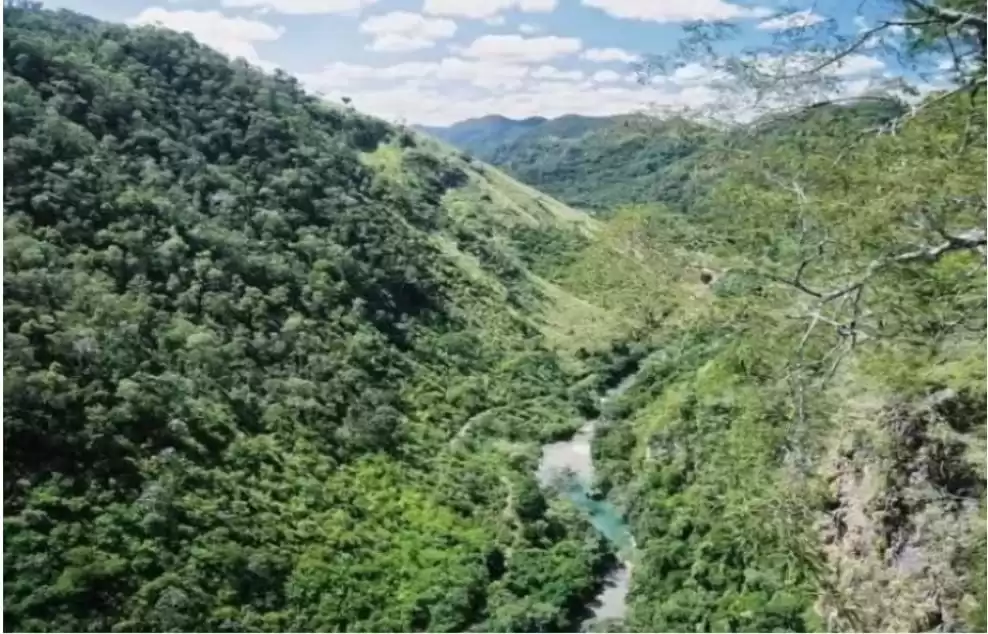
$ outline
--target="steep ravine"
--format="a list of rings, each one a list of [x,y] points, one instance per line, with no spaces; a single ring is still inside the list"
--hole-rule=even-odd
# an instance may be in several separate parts
[[[622,564],[609,576],[603,589],[597,597],[590,622],[618,619],[625,617],[633,564],[634,540],[620,510],[607,500],[603,500],[594,494],[594,468],[591,446],[597,428],[601,423],[600,419],[587,419],[577,433],[570,439],[543,445],[537,476],[540,485],[544,487],[561,482],[564,492],[578,507],[584,511],[595,528],[617,548]],[[604,411],[608,402],[628,389],[634,382],[636,375],[632,373],[624,378],[619,384],[606,391],[600,398],[600,410]]]

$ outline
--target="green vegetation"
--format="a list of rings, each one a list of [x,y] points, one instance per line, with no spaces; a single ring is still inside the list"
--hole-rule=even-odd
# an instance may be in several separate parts
[[[512,121],[498,116],[471,120],[443,128],[428,128],[424,130],[501,168],[514,177],[576,207],[588,210],[599,216],[609,216],[620,206],[661,203],[680,211],[688,211],[722,173],[724,154],[752,144],[751,132],[720,131],[682,119],[662,119],[645,115],[625,115],[599,118],[568,115],[556,119]],[[836,118],[857,132],[884,124],[903,113],[903,104],[893,99],[868,100],[848,106],[825,105],[762,121],[753,137],[761,141],[776,140],[800,133],[808,127],[826,127]]]
[[[984,122],[964,99],[933,99],[893,137],[868,132],[903,117],[903,106],[892,99],[823,106],[760,121],[749,129],[704,130],[673,122],[642,122],[639,130],[615,122],[569,137],[538,133],[545,123],[505,144],[491,156],[519,178],[578,204],[607,208],[610,218],[580,250],[542,271],[554,287],[619,317],[605,330],[587,328],[588,311],[557,301],[550,323],[579,324],[569,332],[593,332],[595,373],[571,388],[585,415],[595,416],[602,371],[600,342],[629,340],[648,357],[635,385],[603,412],[612,422],[600,431],[594,448],[602,489],[626,509],[639,546],[627,627],[637,631],[732,630],[904,629],[978,626],[985,595],[979,558],[984,546],[984,413],[968,404],[984,399],[984,296],[979,254],[970,248],[884,265],[871,277],[873,263],[939,244],[984,225],[984,151],[976,140],[984,135]],[[813,291],[843,288],[869,275],[861,294],[822,303],[791,283],[802,266],[800,284]],[[645,168],[635,167],[642,154],[682,142],[689,151]],[[935,394],[951,394],[952,404],[923,414],[922,404]],[[905,429],[880,423],[903,415],[913,422]],[[551,340],[564,349],[582,340],[558,335]],[[854,480],[870,468],[884,483]],[[666,187],[676,173],[690,189]],[[579,197],[582,186],[599,198],[595,204]],[[943,565],[934,581],[921,570]],[[620,207],[644,198],[653,204]],[[936,607],[927,597],[948,596]],[[636,191],[635,181],[654,188]]]
[[[572,205],[602,214],[610,213],[616,205],[659,201],[684,202],[693,192],[691,157],[699,152],[712,135],[706,128],[683,121],[663,121],[645,116],[585,117],[569,115],[555,119],[514,121],[491,117],[467,121],[445,128],[426,128],[427,132],[506,170],[512,176]]]
[[[627,617],[592,627],[609,631],[852,631],[983,630],[985,625],[985,94],[934,95],[908,113],[891,99],[810,108],[731,129],[636,117],[474,121],[457,133],[523,180],[608,217],[595,220],[432,138],[318,101],[282,72],[269,76],[168,31],[118,26],[18,2],[4,11],[4,405],[4,615],[9,629],[56,631],[574,631],[583,625],[616,553],[571,500],[536,484],[538,444],[569,437],[585,418],[600,418],[593,448],[599,492],[625,513],[635,544]],[[598,396],[634,371],[635,383],[604,407]]]
[[[680,204],[695,195],[694,171],[691,159],[704,148],[711,133],[707,129],[684,121],[668,120],[662,121],[645,116],[617,117],[580,135],[558,135],[548,124],[513,141],[503,144],[490,154],[489,160],[520,180],[530,184],[572,205],[605,214],[618,205],[663,201]]]
[[[104,24],[75,14],[9,6],[4,10],[5,168],[4,265],[4,618],[9,629],[61,631],[158,630],[573,631],[614,557],[580,513],[562,500],[545,500],[534,483],[535,444],[579,425],[557,357],[543,342],[536,321],[541,283],[525,268],[562,260],[551,246],[561,235],[585,241],[585,219],[555,202],[543,203],[492,170],[486,176],[428,141],[347,110],[328,109],[283,73],[269,77],[196,44],[188,35]],[[468,420],[493,412],[460,443],[453,442]]]
[[[756,134],[744,145],[723,141],[708,150],[723,167],[689,205],[688,216],[661,206],[629,208],[618,213],[574,262],[561,269],[552,281],[572,293],[587,295],[648,329],[645,341],[660,350],[647,358],[635,384],[605,411],[611,422],[600,431],[594,451],[604,490],[627,510],[639,548],[626,627],[636,631],[884,631],[982,627],[984,608],[985,410],[985,300],[983,247],[985,167],[983,98],[972,108],[967,96],[932,102],[893,135],[860,135],[860,110],[838,108],[781,123],[798,126],[800,135]],[[705,269],[713,279],[708,286],[699,281]],[[849,152],[848,139],[861,139]]]
[[[546,122],[546,118],[534,117],[522,120],[514,120],[498,115],[491,115],[484,117],[463,121],[448,127],[432,126],[419,126],[419,130],[443,140],[454,146],[482,156],[487,156],[490,152],[508,139],[522,135]]]

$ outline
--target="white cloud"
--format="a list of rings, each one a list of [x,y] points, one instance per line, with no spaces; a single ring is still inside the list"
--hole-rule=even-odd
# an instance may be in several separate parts
[[[537,115],[551,117],[567,114],[602,115],[620,114],[644,110],[667,116],[673,114],[700,115],[749,120],[759,114],[785,107],[785,100],[755,101],[753,93],[727,90],[718,85],[697,83],[678,85],[671,82],[657,85],[641,86],[623,82],[600,83],[555,77],[557,69],[551,71],[539,67],[526,77],[523,66],[502,73],[502,79],[514,86],[508,91],[492,86],[479,86],[472,82],[471,74],[479,71],[484,62],[452,58],[435,63],[406,63],[386,68],[352,67],[344,70],[351,76],[361,76],[363,82],[328,91],[327,98],[352,97],[358,109],[392,120],[401,119],[417,123],[442,125],[469,118],[495,113],[514,118],[520,118]],[[849,98],[869,92],[876,84],[866,78],[852,78],[825,96]],[[451,77],[459,77],[462,81],[450,83]]]
[[[543,65],[529,72],[526,66],[498,65],[483,61],[449,58],[435,63],[408,62],[389,67],[377,68],[361,65],[333,64],[319,73],[301,78],[310,89],[318,89],[329,99],[338,99],[345,95],[352,98],[357,109],[389,119],[428,124],[447,124],[463,119],[495,113],[517,118],[539,115],[551,117],[569,113],[592,115],[621,114],[656,106],[679,111],[685,107],[698,108],[718,97],[716,90],[700,86],[686,88],[646,87],[625,83],[629,77],[602,70],[597,81],[581,81],[582,72]]]
[[[610,82],[616,82],[621,80],[622,76],[618,73],[612,70],[600,70],[593,74],[592,79],[595,82],[605,83]]]
[[[392,82],[396,80],[413,80],[420,81],[434,76],[437,64],[426,62],[408,62],[386,67],[376,67],[338,62],[333,62],[316,73],[303,73],[298,75],[299,79],[313,91],[324,92],[348,88],[358,88],[362,85],[375,82]]]
[[[443,124],[493,113],[516,118],[538,115],[550,117],[566,114],[605,115],[647,110],[667,116],[672,114],[749,120],[758,114],[792,106],[794,97],[784,90],[759,100],[745,82],[735,81],[725,70],[727,60],[713,60],[709,66],[695,63],[674,68],[645,85],[638,85],[637,77],[619,64],[636,59],[632,52],[617,48],[583,49],[580,39],[555,36],[537,37],[486,34],[443,59],[412,61],[377,67],[365,64],[334,63],[300,78],[308,88],[318,90],[328,99],[350,96],[356,108],[388,119],[427,124]],[[885,68],[881,60],[859,52],[848,56],[841,66],[828,71],[831,81],[810,89],[801,98],[853,97],[876,89]],[[366,21],[362,31],[381,38],[386,36],[434,39],[449,31],[423,25],[436,17],[414,15],[384,20],[387,15]],[[757,67],[765,72],[792,73],[812,69],[822,58],[807,53],[783,57],[759,56]],[[595,67],[591,61],[609,64]]]
[[[660,22],[679,22],[697,20],[709,21],[764,17],[771,15],[771,11],[758,7],[747,7],[721,0],[581,0],[584,5],[599,9],[617,18],[632,19]]]
[[[459,58],[446,58],[437,63],[434,76],[439,80],[467,82],[479,87],[505,89],[518,88],[528,73],[528,67],[512,63],[495,60],[466,60]]]
[[[354,105],[361,110],[371,112],[388,119],[403,119],[418,123],[441,125],[461,120],[495,113],[514,118],[522,118],[539,115],[552,117],[570,113],[593,115],[621,113],[640,108],[644,103],[630,95],[609,95],[600,99],[591,98],[593,94],[573,84],[557,82],[543,82],[535,88],[510,95],[496,94],[481,96],[466,94],[452,100],[446,91],[421,92],[405,86],[353,95]]]
[[[436,38],[443,38],[452,36],[456,30],[456,24],[452,20],[427,18],[415,13],[400,11],[374,16],[364,21],[359,27],[360,31],[374,35],[393,34],[402,34]]]
[[[503,26],[506,22],[506,18],[501,15],[495,15],[485,19],[484,22],[489,25],[494,26]]]
[[[577,38],[550,36],[527,38],[512,33],[511,35],[485,35],[478,38],[462,51],[463,56],[474,58],[502,60],[507,62],[522,63],[532,63],[543,62],[553,58],[578,52],[582,46],[581,40]]]
[[[519,25],[518,29],[521,33],[529,35],[537,33],[541,31],[541,27],[532,24],[524,23]]]
[[[261,60],[254,46],[254,42],[273,41],[281,37],[283,30],[261,21],[237,17],[228,17],[217,11],[204,11],[184,10],[170,11],[160,7],[150,7],[126,22],[136,25],[157,25],[180,32],[189,32],[199,41],[232,57],[242,57],[251,63],[269,69],[272,65]]]
[[[435,40],[419,37],[396,34],[386,34],[374,38],[368,48],[370,50],[384,52],[404,52],[430,48],[435,45]]]
[[[297,78],[313,92],[321,93],[356,86],[380,73],[381,78],[385,76],[384,69],[375,69],[369,66],[355,65],[337,62],[325,66],[322,70],[312,73],[300,73]]]
[[[520,65],[495,61],[473,60],[451,57],[435,62],[407,62],[385,67],[377,67],[336,62],[324,67],[320,72],[300,74],[299,78],[312,89],[321,92],[359,88],[381,83],[392,83],[396,80],[412,80],[424,85],[431,85],[443,82],[459,82],[483,88],[494,89],[518,88],[528,75],[528,67]]]
[[[677,68],[669,75],[662,78],[664,80],[681,86],[702,85],[710,84],[727,78],[727,74],[723,71],[705,66],[698,63],[691,62]]]
[[[766,55],[748,60],[758,71],[764,74],[777,77],[797,75],[814,71],[823,76],[836,77],[849,77],[872,74],[876,74],[886,67],[884,62],[878,58],[856,53],[850,54],[830,64],[830,56],[803,53],[784,56]]]
[[[776,31],[781,31],[808,27],[824,21],[824,18],[808,9],[781,15],[780,15],[764,21],[758,24],[757,28],[761,30]]]
[[[428,14],[450,16],[477,19],[491,17],[505,10],[514,9],[524,12],[552,12],[555,8],[558,0],[425,0],[423,11]]]
[[[839,61],[830,72],[838,76],[847,77],[874,73],[885,68],[885,64],[882,60],[869,56],[858,54],[851,54]]]
[[[457,29],[455,22],[445,19],[427,18],[415,13],[397,11],[386,14],[370,17],[359,26],[360,31],[372,35],[374,39],[369,48],[378,51],[408,51],[433,47],[437,40],[452,37]]]
[[[531,78],[564,81],[578,81],[584,78],[584,73],[579,70],[573,70],[565,71],[549,65],[541,65],[530,73]]]
[[[592,48],[582,52],[581,57],[587,60],[595,62],[633,62],[638,60],[639,56],[619,48]]]
[[[256,7],[269,9],[279,13],[292,14],[312,14],[353,12],[375,3],[379,0],[221,0],[221,5],[230,8],[251,8]]]

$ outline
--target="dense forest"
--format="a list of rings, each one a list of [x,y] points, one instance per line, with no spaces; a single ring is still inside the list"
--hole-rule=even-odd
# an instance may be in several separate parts
[[[569,506],[545,499],[534,483],[535,441],[567,432],[577,418],[567,376],[529,317],[538,291],[506,236],[536,247],[559,233],[581,239],[581,217],[555,203],[541,203],[497,173],[487,177],[381,121],[325,105],[285,74],[265,75],[170,31],[105,24],[77,14],[8,6],[4,12],[4,617],[8,629],[60,631],[163,630],[571,631],[613,559],[609,548]],[[452,442],[468,419],[495,412],[465,442]]]
[[[586,418],[600,418],[593,449],[599,495],[623,510],[635,544],[626,618],[593,627],[616,631],[984,631],[986,627],[985,95],[977,90],[933,94],[911,105],[891,98],[802,109],[733,129],[645,117],[483,118],[446,130],[398,127],[310,96],[286,73],[265,74],[171,31],[115,25],[27,4],[4,6],[4,616],[6,629],[43,631],[578,631],[618,554],[571,501],[535,480],[540,444],[571,436]],[[633,372],[631,387],[601,408],[599,394]]]

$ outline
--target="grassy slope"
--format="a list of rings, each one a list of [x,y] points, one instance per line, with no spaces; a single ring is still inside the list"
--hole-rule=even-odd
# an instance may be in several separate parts
[[[442,250],[454,257],[476,286],[490,289],[494,295],[503,299],[508,313],[529,324],[542,335],[571,371],[578,373],[584,368],[576,359],[576,350],[597,351],[608,347],[612,342],[628,338],[635,323],[618,305],[607,306],[606,298],[589,293],[575,294],[547,278],[587,249],[598,248],[610,249],[610,241],[601,239],[602,223],[512,178],[495,167],[464,157],[457,151],[431,138],[417,136],[417,147],[426,148],[467,174],[466,182],[444,194],[443,205],[449,215],[451,225],[433,237]],[[401,168],[404,150],[395,142],[380,147],[364,158],[390,178],[407,179],[409,172]],[[472,236],[485,236],[488,248],[474,243]],[[615,262],[617,266],[631,261],[619,257]],[[512,297],[522,298],[522,305],[512,304]]]

